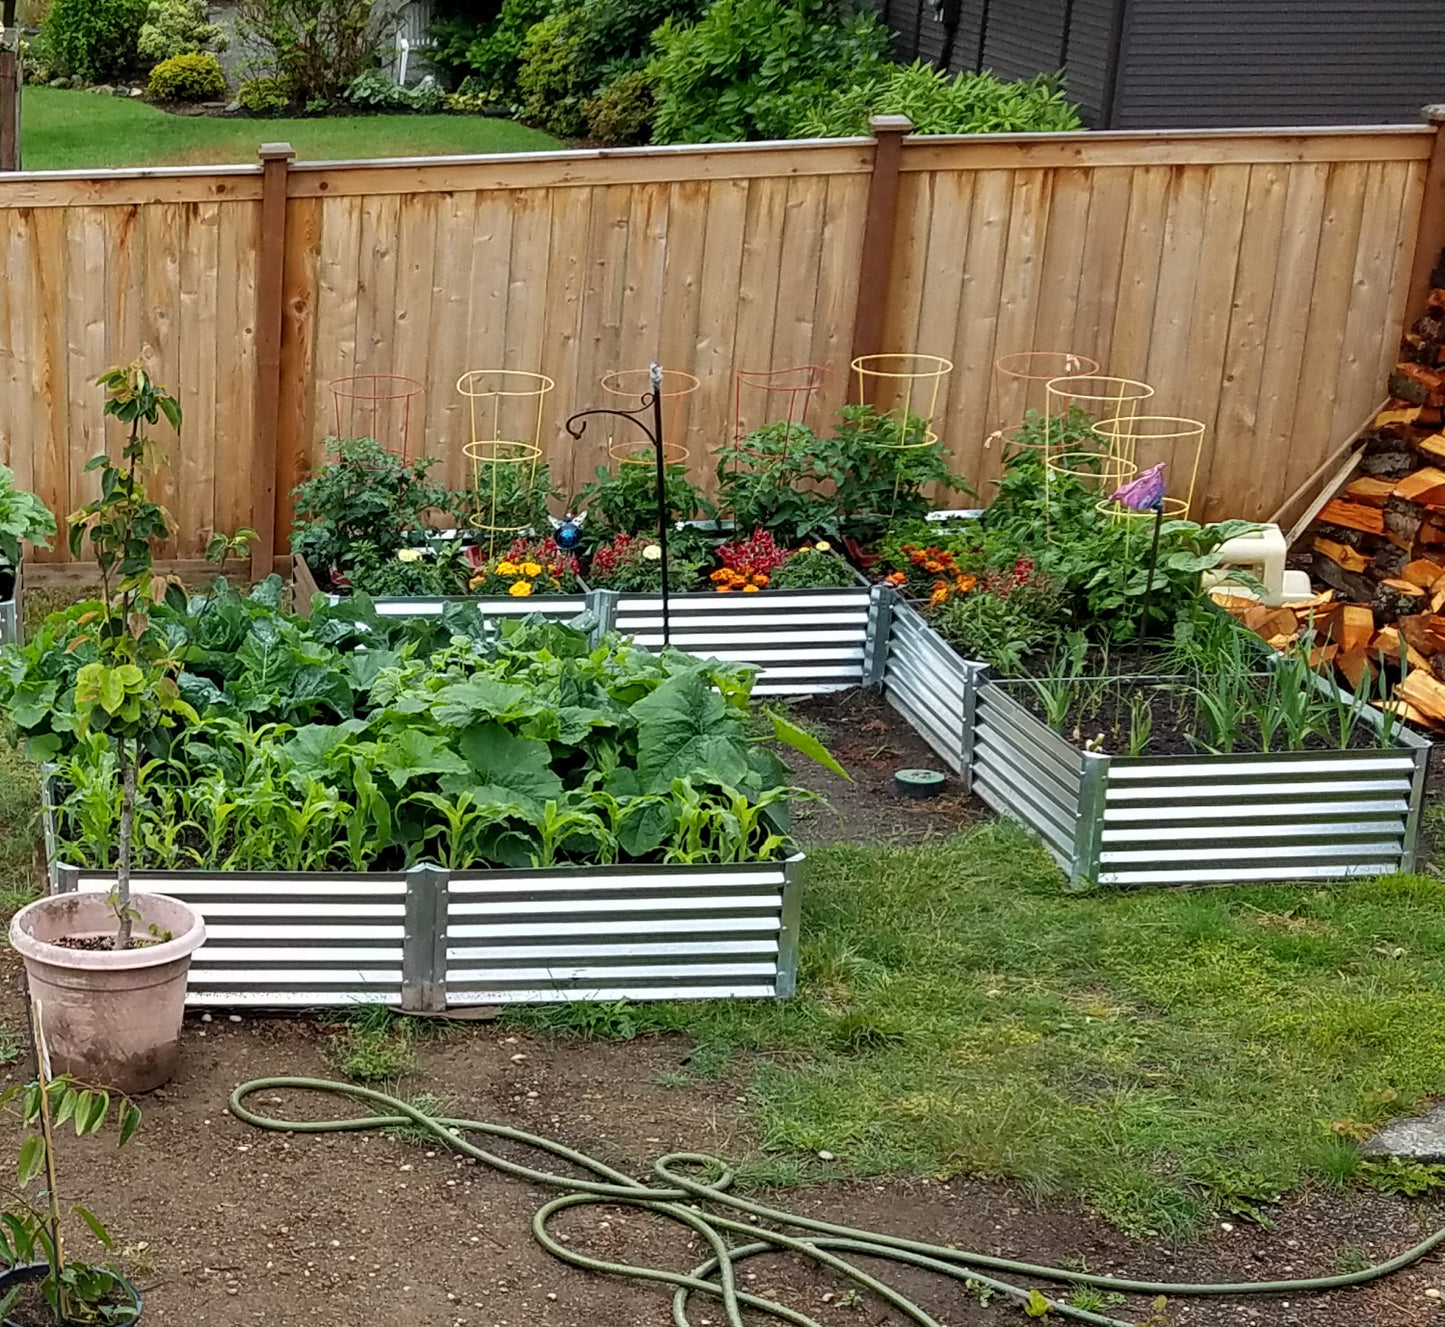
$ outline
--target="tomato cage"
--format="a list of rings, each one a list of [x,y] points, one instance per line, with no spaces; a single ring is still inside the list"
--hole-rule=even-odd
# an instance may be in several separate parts
[[[411,431],[413,419],[413,405],[425,392],[424,384],[417,379],[395,374],[372,373],[342,377],[330,381],[328,386],[333,398],[334,420],[333,436],[340,438],[369,437],[376,441],[382,448],[405,461],[411,460]]]
[[[468,401],[470,436],[461,449],[471,465],[472,507],[468,519],[492,557],[499,542],[508,543],[527,522],[526,513],[537,483],[543,452],[541,441],[544,403],[556,383],[544,374],[518,370],[481,369],[465,372],[457,381],[456,391]]]

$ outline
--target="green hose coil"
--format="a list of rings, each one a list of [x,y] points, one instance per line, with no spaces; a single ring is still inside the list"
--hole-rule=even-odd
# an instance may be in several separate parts
[[[792,1251],[831,1269],[882,1299],[923,1327],[941,1327],[921,1306],[848,1260],[845,1253],[904,1263],[988,1289],[1038,1311],[1039,1292],[989,1274],[996,1272],[1062,1286],[1088,1286],[1116,1292],[1181,1297],[1217,1295],[1292,1294],[1365,1284],[1397,1272],[1445,1244],[1445,1227],[1394,1258],[1363,1270],[1325,1277],[1259,1282],[1204,1284],[1139,1281],[1029,1263],[861,1230],[768,1207],[729,1192],[735,1173],[717,1158],[705,1154],[669,1153],[654,1162],[655,1187],[643,1183],[553,1139],[495,1123],[431,1115],[385,1093],[350,1084],[302,1077],[273,1077],[247,1081],[232,1092],[228,1108],[237,1119],[258,1128],[295,1133],[316,1133],[414,1127],[431,1134],[442,1145],[510,1176],[566,1192],[542,1205],[532,1220],[532,1235],[557,1260],[591,1271],[665,1283],[674,1287],[673,1316],[676,1327],[692,1327],[687,1313],[690,1296],[700,1294],[720,1299],[729,1327],[743,1327],[743,1308],[760,1311],[799,1327],[822,1327],[813,1317],[737,1288],[737,1267],[748,1258],[768,1252]],[[651,1212],[690,1228],[711,1248],[712,1256],[686,1274],[592,1258],[558,1242],[547,1229],[553,1216],[570,1208],[590,1204],[624,1205]],[[382,1109],[385,1114],[315,1121],[282,1120],[254,1113],[245,1103],[254,1093],[289,1089],[328,1093]],[[520,1143],[570,1163],[600,1178],[589,1181],[533,1169],[482,1149],[462,1136],[469,1132]],[[1099,1327],[1135,1326],[1043,1295],[1050,1313]],[[811,1233],[801,1236],[784,1234],[717,1211],[726,1208],[761,1221]],[[729,1245],[726,1235],[743,1235],[747,1242]],[[693,1177],[690,1170],[713,1176],[707,1181]]]

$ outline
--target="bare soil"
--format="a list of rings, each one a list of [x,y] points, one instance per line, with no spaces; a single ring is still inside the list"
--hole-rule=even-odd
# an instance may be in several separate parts
[[[783,751],[798,784],[822,796],[823,802],[794,806],[794,831],[804,847],[833,842],[913,843],[953,833],[989,815],[984,805],[967,795],[935,754],[883,698],[865,690],[852,690],[808,699],[790,706],[789,713],[812,730],[851,776],[848,782],[793,754]],[[899,794],[893,787],[893,775],[903,768],[927,768],[949,775],[942,792],[934,798],[916,799]]]
[[[181,1071],[172,1084],[144,1099],[145,1123],[123,1153],[107,1137],[65,1141],[61,1154],[64,1198],[91,1207],[109,1224],[146,1299],[145,1322],[190,1327],[531,1327],[598,1327],[598,1323],[664,1327],[672,1321],[666,1288],[560,1266],[533,1242],[528,1225],[548,1192],[437,1150],[372,1134],[291,1135],[254,1130],[227,1114],[232,1087],[253,1076],[334,1076],[325,1061],[326,1032],[313,1018],[216,1017],[210,1024],[188,1018]],[[779,1206],[876,1230],[1043,1262],[1078,1260],[1091,1270],[1165,1279],[1250,1279],[1328,1273],[1361,1254],[1373,1260],[1396,1253],[1445,1217],[1445,1207],[1370,1194],[1307,1193],[1285,1206],[1273,1232],[1234,1222],[1215,1225],[1200,1244],[1184,1247],[1128,1239],[1071,1202],[1035,1203],[1002,1185],[918,1180],[818,1185],[765,1197]],[[420,1073],[402,1089],[438,1092],[455,1111],[551,1135],[640,1177],[667,1150],[701,1150],[736,1158],[754,1149],[742,1079],[664,1088],[657,1078],[682,1070],[689,1047],[680,1037],[649,1037],[625,1044],[542,1039],[487,1025],[453,1030],[421,1044]],[[1439,1301],[1423,1293],[1445,1281],[1434,1259],[1373,1288],[1311,1297],[1172,1301],[1168,1321],[1179,1325],[1272,1324],[1276,1327],[1405,1327],[1439,1321]],[[702,1252],[676,1229],[633,1211],[596,1207],[565,1215],[554,1228],[577,1247],[607,1258],[686,1269]],[[840,1327],[902,1323],[907,1320],[872,1298],[850,1307],[841,1281],[781,1257],[747,1263],[748,1286]],[[1023,1322],[1016,1309],[980,1305],[957,1284],[893,1268],[888,1278],[950,1326]],[[331,1100],[265,1093],[252,1104],[295,1119],[339,1114]],[[13,1020],[20,1009],[18,964],[6,954],[5,1013]],[[722,1323],[714,1305],[697,1304],[693,1321],[703,1327]],[[1142,1321],[1151,1306],[1139,1298],[1112,1311]]]

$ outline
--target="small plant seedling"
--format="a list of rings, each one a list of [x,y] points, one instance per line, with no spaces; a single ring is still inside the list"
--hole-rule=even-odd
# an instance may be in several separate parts
[[[1445,1185],[1445,1166],[1416,1162],[1400,1157],[1393,1156],[1382,1158],[1367,1158],[1361,1163],[1357,1173],[1363,1182],[1383,1193],[1407,1197],[1417,1197]]]

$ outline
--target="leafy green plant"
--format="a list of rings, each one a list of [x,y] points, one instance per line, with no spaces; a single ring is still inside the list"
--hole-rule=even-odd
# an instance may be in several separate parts
[[[1384,1193],[1408,1197],[1418,1197],[1445,1186],[1445,1166],[1421,1163],[1400,1157],[1368,1157],[1362,1160],[1356,1173],[1359,1179],[1370,1187]]]
[[[618,463],[615,471],[606,466],[598,466],[594,479],[572,501],[572,509],[587,511],[586,533],[599,545],[621,534],[637,535],[656,532],[658,521],[655,468],[649,464]],[[668,519],[674,522],[714,516],[714,509],[688,477],[687,467],[679,462],[665,468],[664,497]]]
[[[345,92],[345,99],[348,104],[361,109],[382,112],[409,112],[430,114],[442,109],[443,94],[432,78],[426,77],[413,88],[396,83],[383,69],[373,67],[362,70],[350,84]]]
[[[656,111],[656,93],[654,80],[646,69],[637,69],[621,74],[584,103],[583,109],[588,137],[604,145],[628,145],[645,143],[649,140]]]
[[[261,76],[247,79],[241,83],[237,97],[243,108],[254,115],[263,116],[279,115],[288,109],[295,100],[288,83],[282,78],[275,76]]]
[[[822,465],[823,440],[804,424],[779,420],[750,433],[739,443],[726,445],[716,450],[719,500],[723,510],[730,514],[739,530],[764,529],[787,543],[800,543],[819,530],[836,537],[839,532],[838,515],[840,503],[835,490],[829,491]]]
[[[1017,672],[1028,654],[1059,644],[1063,635],[1060,610],[1061,587],[1055,579],[1038,569],[1029,559],[1022,558],[1006,571],[985,573],[970,592],[952,596],[930,614],[933,625],[963,657],[986,662],[1006,676]]]
[[[791,552],[786,562],[771,576],[771,589],[810,589],[845,588],[858,584],[853,568],[841,559],[826,540],[818,540],[815,544],[805,545]]]
[[[175,56],[206,51],[226,50],[229,40],[225,27],[207,22],[207,6],[205,0],[149,0],[137,39],[137,51],[142,60],[154,64],[165,61]]]
[[[795,793],[767,742],[775,739],[837,771],[837,765],[814,737],[776,714],[765,734],[747,724],[750,670],[671,652],[659,657],[617,640],[593,649],[585,630],[532,620],[504,622],[499,635],[472,611],[447,612],[438,620],[383,619],[361,595],[298,620],[279,612],[275,578],[244,597],[227,585],[155,612],[181,666],[176,684],[199,718],[137,770],[137,840],[148,864],[165,869],[370,869],[440,859],[453,869],[552,862],[768,860],[786,851],[784,798]],[[83,608],[49,620],[35,642],[6,656],[0,698],[35,748],[58,756],[60,847],[108,864],[119,849],[113,826],[121,773],[115,750],[100,734],[83,732],[64,686]]]
[[[432,35],[436,43],[432,55],[433,63],[453,80],[463,83],[462,90],[486,94],[497,104],[517,99],[516,81],[521,53],[530,29],[547,18],[552,11],[554,0],[503,0],[494,14],[478,22],[466,15],[439,19],[432,27]]]
[[[429,512],[448,509],[453,499],[445,487],[427,478],[434,461],[428,457],[405,462],[369,438],[326,440],[328,462],[312,472],[293,492],[296,515],[292,544],[322,576],[344,575],[361,555],[385,559],[413,543],[426,527]]]
[[[122,1147],[130,1140],[141,1122],[140,1111],[129,1099],[84,1086],[65,1076],[48,1081],[42,1077],[30,1083],[13,1085],[0,1095],[0,1109],[16,1118],[25,1131],[18,1147],[14,1196],[0,1211],[0,1264],[17,1267],[43,1262],[47,1270],[35,1285],[47,1318],[56,1324],[93,1323],[110,1327],[139,1319],[136,1297],[117,1267],[75,1260],[66,1256],[66,1217],[74,1217],[107,1250],[114,1251],[114,1242],[103,1224],[88,1209],[74,1204],[66,1214],[58,1189],[55,1150],[58,1132],[69,1123],[78,1137],[96,1134],[113,1121]],[[8,1319],[27,1291],[19,1285],[0,1297],[0,1316]]]
[[[840,0],[715,0],[696,23],[670,19],[653,35],[657,53],[653,68],[658,97],[653,139],[661,143],[726,141],[788,137],[801,125],[810,108],[834,92],[875,75],[886,65],[890,34],[871,10],[853,12]]]
[[[65,72],[93,82],[129,73],[137,65],[139,32],[147,12],[146,0],[54,0],[44,18],[42,30],[47,51],[52,61]]]
[[[662,549],[657,539],[641,535],[619,534],[595,551],[588,569],[588,583],[596,587],[627,593],[659,593],[662,587]],[[680,559],[669,549],[669,583],[672,588],[690,588],[697,577],[702,564],[695,560]]]
[[[450,505],[459,515],[464,525],[478,524],[489,532],[508,532],[520,535],[544,536],[550,529],[549,502],[561,502],[563,494],[553,481],[549,464],[537,466],[505,465],[487,467],[491,473],[480,486],[454,494]]]
[[[225,75],[215,55],[208,52],[174,55],[152,68],[148,88],[149,95],[163,101],[205,101],[223,96],[227,89]]]
[[[295,100],[324,107],[339,102],[358,75],[372,63],[380,47],[396,29],[400,5],[391,0],[239,0],[236,27],[239,40],[254,53],[251,73],[279,78]]]
[[[105,412],[130,430],[117,465],[106,452],[94,457],[85,468],[100,473],[100,496],[68,517],[70,552],[77,559],[88,542],[100,572],[104,592],[98,609],[79,618],[77,643],[91,642],[95,653],[74,673],[72,702],[75,735],[83,740],[94,731],[113,747],[121,787],[116,852],[117,881],[110,901],[117,920],[114,949],[129,947],[134,914],[129,893],[138,768],[143,747],[154,752],[167,747],[166,732],[182,720],[199,721],[195,710],[182,697],[174,675],[178,667],[167,638],[153,623],[151,610],[180,589],[153,575],[152,543],[168,535],[167,513],[146,495],[142,475],[153,463],[155,448],[144,428],[163,418],[179,433],[182,408],[138,363],[108,371],[96,381],[106,392]]]
[[[1067,100],[1061,77],[1049,73],[1015,81],[1002,81],[990,71],[960,73],[955,76],[919,60],[911,65],[883,65],[865,79],[831,90],[804,114],[796,134],[805,137],[866,136],[871,115],[907,115],[916,134],[947,134],[1061,132],[1082,128],[1077,108]]]
[[[56,533],[57,527],[54,516],[40,499],[33,494],[15,487],[13,470],[0,463],[0,568],[18,568],[22,558],[22,541],[29,541],[48,548],[48,539]],[[0,589],[0,597],[8,598],[10,594]]]
[[[522,112],[528,122],[562,137],[576,137],[585,127],[584,105],[587,77],[582,58],[582,33],[585,20],[581,8],[561,7],[529,29],[518,56],[517,88],[522,100]]]

